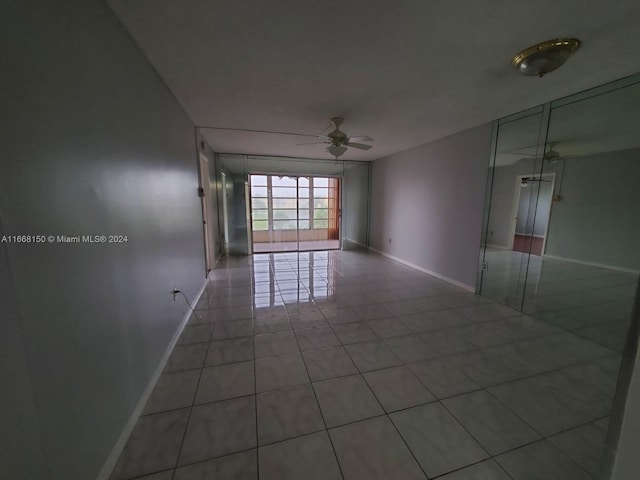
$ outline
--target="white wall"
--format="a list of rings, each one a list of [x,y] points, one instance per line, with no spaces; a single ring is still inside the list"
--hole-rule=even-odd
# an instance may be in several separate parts
[[[186,313],[185,302],[174,302],[170,290],[176,286],[192,300],[204,282],[204,260],[200,201],[197,195],[198,177],[193,125],[105,3],[99,0],[63,2],[7,0],[0,18],[4,66],[0,80],[3,102],[0,136],[0,215],[5,235],[128,235],[127,244],[9,244],[5,246],[11,277],[3,269],[2,286],[8,281],[15,294],[13,305],[2,303],[2,445],[13,461],[1,464],[0,478],[87,480],[96,477]]]
[[[371,201],[371,246],[378,250],[471,287],[475,285],[481,234],[485,190],[491,142],[492,125],[486,124],[373,162]]]

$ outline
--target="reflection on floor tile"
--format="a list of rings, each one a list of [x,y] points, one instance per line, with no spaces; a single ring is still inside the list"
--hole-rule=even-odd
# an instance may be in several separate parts
[[[223,340],[211,342],[205,361],[205,366],[212,366],[251,360],[254,358],[253,341],[251,337]]]
[[[593,480],[590,476],[575,463],[557,449],[548,441],[543,441],[509,452],[495,458],[514,480],[547,480],[551,479],[574,480]]]
[[[488,460],[481,462],[438,478],[440,480],[511,480],[511,479],[500,466],[493,460]]]
[[[241,320],[229,322],[219,322],[215,324],[213,333],[212,340],[223,340],[235,338],[252,336],[253,332],[252,319],[247,319],[245,320]]]
[[[228,480],[258,480],[257,461],[257,454],[255,449],[234,454],[189,465],[184,467],[177,468],[173,480],[205,480],[218,478]]]
[[[186,407],[190,407],[193,403],[194,397],[198,383],[201,374],[201,370],[188,370],[179,372],[163,374],[159,379],[151,396],[147,402],[144,413],[147,414],[156,413]]]
[[[301,351],[306,351],[337,346],[342,345],[331,328],[327,327],[323,327],[321,328],[316,328],[296,331],[296,337]]]
[[[556,435],[549,438],[549,441],[566,455],[579,465],[594,478],[599,478],[601,467],[601,463],[606,441],[607,430],[594,422]]]
[[[378,339],[375,333],[363,322],[353,322],[355,323],[350,323],[335,325],[333,329],[341,342],[345,345],[370,341],[374,341]]]
[[[373,342],[360,343],[345,346],[345,348],[360,371],[362,372],[380,369],[399,365],[402,363],[396,356],[389,347],[388,347],[381,341],[375,341]]]
[[[597,479],[620,362],[619,348],[624,340],[636,276],[555,262],[529,266],[533,281],[524,302],[527,315],[377,255],[356,251],[268,254],[221,258],[189,322],[183,331],[113,473],[112,480],[305,479],[392,479],[495,480]]]
[[[327,433],[324,431],[282,442],[260,447],[260,479],[265,480],[296,480],[300,479],[313,480],[340,480],[342,477],[330,442]]]
[[[370,372],[362,374],[386,412],[390,412],[430,402],[435,401],[435,397],[429,392],[411,372],[408,368],[403,366]]]
[[[329,431],[345,480],[363,480],[367,479],[376,480],[400,479],[407,480],[426,480],[426,477],[387,417],[380,417],[336,428]]]
[[[320,405],[327,427],[332,427],[383,414],[383,410],[361,375],[348,376],[315,382],[313,386]]]
[[[253,362],[243,362],[241,363],[227,364],[203,369],[195,399],[195,404],[213,402],[243,396],[255,394],[254,366]]]
[[[304,360],[310,377],[312,381],[317,381],[335,377],[344,376],[358,373],[358,370],[343,347],[331,348],[311,351],[303,353]]]
[[[260,358],[299,352],[298,344],[295,336],[293,332],[286,332],[272,333],[255,336],[255,357]]]
[[[543,436],[548,436],[602,417],[608,414],[611,408],[612,398],[590,387],[586,381],[569,376],[566,372],[560,371],[513,382],[489,389],[489,392],[524,420]]]
[[[486,451],[476,442],[444,407],[438,403],[432,403],[393,413],[390,417],[409,447],[428,476],[433,477],[461,468],[489,457]]]
[[[165,372],[172,372],[202,368],[209,345],[205,342],[200,344],[184,345],[176,346],[170,356],[165,369]]]
[[[173,476],[174,472],[173,470],[168,470],[166,471],[165,471],[149,475],[146,475],[142,477],[138,477],[139,480],[173,480]]]
[[[300,354],[287,355],[260,359],[256,359],[255,363],[256,379],[256,386],[257,392],[261,392],[283,388],[308,383],[310,382],[304,363]]]
[[[206,343],[210,341],[214,326],[213,324],[203,324],[201,325],[186,326],[183,331],[178,341],[179,345],[187,344],[200,343]]]
[[[414,374],[436,397],[440,399],[476,390],[481,388],[478,384],[473,381],[463,370],[458,368],[448,358],[444,358],[415,363],[407,366]]]
[[[438,353],[428,344],[415,335],[408,335],[391,338],[384,340],[384,344],[391,349],[398,359],[399,359],[404,363],[413,363],[432,358],[439,357]]]
[[[256,447],[256,422],[255,401],[254,397],[242,397],[193,407],[181,451],[179,464],[184,465]]]
[[[443,404],[478,442],[492,455],[499,454],[542,438],[523,421],[486,391],[478,391],[443,400]]]
[[[176,464],[189,414],[188,408],[169,412],[145,416],[140,418],[115,468],[111,480],[128,479],[145,474],[173,468]]]
[[[294,387],[258,394],[257,399],[258,437],[258,444],[262,445],[279,441],[294,437],[326,429],[312,388],[309,384],[304,386]]]
[[[411,332],[408,328],[404,326],[402,322],[396,318],[383,318],[381,319],[373,320],[365,322],[368,327],[373,330],[376,335],[381,338],[388,338],[406,335],[409,335]]]

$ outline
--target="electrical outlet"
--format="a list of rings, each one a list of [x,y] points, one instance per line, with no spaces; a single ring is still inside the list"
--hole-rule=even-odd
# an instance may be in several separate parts
[[[179,290],[175,288],[172,291],[173,297],[173,301],[175,302],[177,298],[177,294],[179,293]]]

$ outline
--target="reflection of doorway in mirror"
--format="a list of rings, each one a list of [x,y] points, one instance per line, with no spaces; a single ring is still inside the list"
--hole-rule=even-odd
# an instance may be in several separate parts
[[[542,256],[545,250],[547,236],[553,197],[555,181],[555,172],[545,174],[537,174],[517,175],[515,181],[516,185],[514,191],[513,208],[510,238],[510,250]]]

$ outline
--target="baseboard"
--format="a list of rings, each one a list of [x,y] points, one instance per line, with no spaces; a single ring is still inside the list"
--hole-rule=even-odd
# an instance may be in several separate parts
[[[471,286],[462,282],[456,280],[438,273],[420,266],[407,261],[372,247],[367,248],[372,251],[404,265],[408,266],[417,270],[435,277],[446,282],[470,292],[475,293],[475,286]]]
[[[346,241],[359,246],[363,248],[367,249],[370,248],[366,245],[362,243],[348,238],[344,238],[343,241]]]
[[[486,247],[503,250],[511,250],[509,247],[505,246],[496,245],[492,244],[486,244]]]
[[[118,438],[97,477],[96,480],[108,480],[111,475],[120,456],[138,420],[141,415],[148,400],[155,386],[165,367],[170,355],[178,340],[192,313],[190,308],[188,308],[175,334],[164,353],[158,365]],[[197,304],[209,281],[205,279],[202,286],[196,295],[192,302],[193,307]]]
[[[585,261],[577,259],[552,255],[544,254],[542,258],[545,258],[573,263],[589,266],[611,270],[640,275],[640,270],[626,268],[620,267],[594,262]]]

